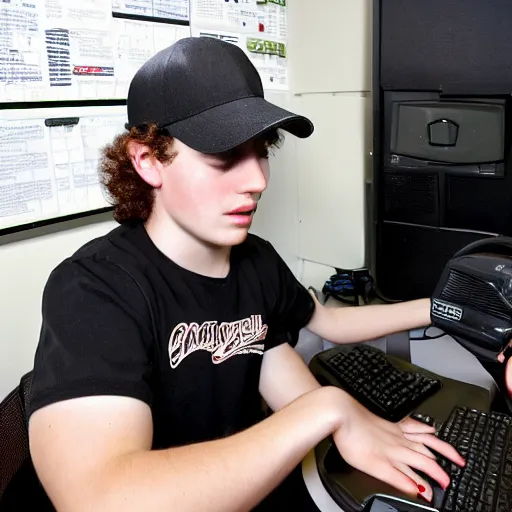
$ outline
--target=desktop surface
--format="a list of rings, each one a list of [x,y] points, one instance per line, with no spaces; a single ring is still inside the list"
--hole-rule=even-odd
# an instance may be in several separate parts
[[[395,497],[419,506],[435,507],[434,510],[440,510],[444,492],[433,484],[434,494],[433,504],[429,504],[421,498],[413,498],[404,495],[392,487],[351,467],[342,459],[329,437],[315,448],[315,459],[318,473],[324,487],[343,512],[360,512],[372,496],[380,495]],[[415,375],[420,374],[426,378],[428,382],[440,382],[434,392],[427,390],[422,400],[416,400],[410,413],[415,413],[435,421],[437,426],[446,422],[457,408],[475,409],[484,412],[489,412],[491,407],[488,391],[480,387],[440,376],[392,356],[385,355],[386,360],[399,370]],[[333,371],[330,371],[326,361],[339,353],[346,354],[354,350],[355,346],[344,346],[321,352],[310,361],[310,368],[321,384],[343,387]]]

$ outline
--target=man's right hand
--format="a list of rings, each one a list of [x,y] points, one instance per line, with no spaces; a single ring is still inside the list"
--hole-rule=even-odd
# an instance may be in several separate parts
[[[497,359],[501,364],[506,362],[505,371],[505,375],[504,379],[508,395],[512,400],[512,357],[506,361],[505,353],[508,349],[512,348],[512,341],[510,341],[505,349],[498,355]]]
[[[411,496],[422,495],[427,501],[431,501],[433,492],[430,484],[417,474],[415,470],[421,471],[436,481],[444,489],[450,484],[450,477],[437,463],[431,449],[459,465],[465,465],[464,460],[452,446],[434,436],[435,429],[420,422],[407,418],[399,423],[392,423],[374,415],[354,400],[345,398],[344,402],[349,408],[345,410],[343,425],[333,435],[334,441],[344,460],[353,467],[382,481]]]

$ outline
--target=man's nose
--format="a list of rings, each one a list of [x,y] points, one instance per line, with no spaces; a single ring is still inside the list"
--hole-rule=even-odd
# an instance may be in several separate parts
[[[261,193],[267,188],[269,173],[267,161],[256,156],[246,159],[242,164],[241,174],[244,191],[246,193],[257,194]]]

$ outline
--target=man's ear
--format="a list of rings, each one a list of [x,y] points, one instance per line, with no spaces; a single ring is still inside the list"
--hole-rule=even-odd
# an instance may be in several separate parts
[[[127,150],[133,166],[136,171],[144,181],[154,188],[159,188],[162,184],[162,178],[161,173],[163,170],[163,164],[155,158],[151,150],[148,146],[132,140],[128,144]]]

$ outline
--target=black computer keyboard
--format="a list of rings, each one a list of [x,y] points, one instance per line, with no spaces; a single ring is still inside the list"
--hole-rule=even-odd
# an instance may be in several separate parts
[[[451,477],[451,482],[443,497],[441,508],[442,512],[510,512],[512,508],[512,417],[497,413],[487,413],[465,408],[456,408],[438,431],[438,436],[456,448],[466,461],[466,465],[462,468],[444,459],[440,459],[440,464]]]
[[[384,353],[377,348],[367,345],[360,345],[347,352],[342,350],[328,357],[319,359],[327,370],[341,386],[362,404],[377,415],[394,422],[399,421],[408,415],[427,398],[439,390],[441,386],[441,381],[427,376],[421,373],[401,370],[388,361]]]

